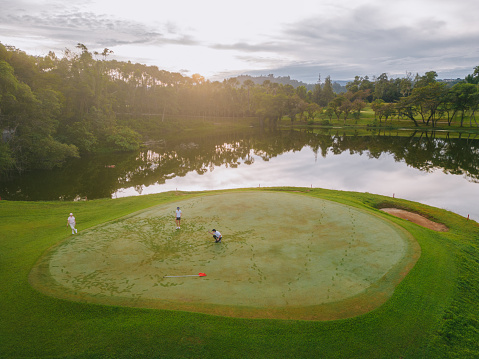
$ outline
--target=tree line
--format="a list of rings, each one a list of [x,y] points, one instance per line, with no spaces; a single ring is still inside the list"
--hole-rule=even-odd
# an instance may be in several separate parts
[[[99,151],[129,151],[138,149],[143,137],[131,127],[127,121],[118,121],[119,115],[135,122],[144,115],[206,117],[255,117],[262,121],[275,122],[287,116],[290,120],[313,120],[319,115],[345,121],[358,117],[365,106],[370,103],[380,121],[395,116],[410,120],[417,126],[421,122],[434,127],[440,119],[446,119],[449,125],[458,117],[462,127],[465,119],[474,120],[478,103],[479,66],[461,82],[451,87],[437,80],[437,74],[432,71],[420,76],[391,79],[385,73],[373,79],[358,76],[346,86],[346,91],[338,93],[330,77],[318,81],[310,91],[303,85],[295,87],[267,80],[260,84],[248,79],[241,81],[236,77],[221,81],[210,81],[198,74],[187,76],[162,70],[155,66],[107,59],[112,51],[106,48],[101,53],[89,51],[85,45],[79,43],[74,50],[65,50],[61,58],[52,52],[45,56],[31,56],[16,48],[0,44],[0,129],[2,133],[0,144],[0,173],[38,168],[50,168],[60,165],[70,158]]]
[[[472,122],[479,127],[475,117],[479,104],[479,66],[476,66],[472,75],[468,75],[464,80],[450,87],[445,83],[436,80],[437,73],[433,71],[428,72],[423,76],[417,76],[413,82],[410,78],[397,79],[393,81],[386,78],[379,79],[374,90],[380,94],[375,94],[371,106],[379,120],[383,118],[386,120],[391,117],[403,118],[412,121],[417,128],[421,125],[436,127],[439,121],[447,122],[448,127],[454,122],[458,122],[460,127],[464,126],[465,119],[469,119],[469,126],[473,126]]]

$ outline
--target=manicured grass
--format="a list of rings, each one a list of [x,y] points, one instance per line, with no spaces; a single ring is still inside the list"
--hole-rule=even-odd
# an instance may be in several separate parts
[[[367,212],[334,202],[288,192],[256,191],[234,191],[192,198],[155,206],[81,232],[52,248],[30,272],[30,284],[42,293],[64,299],[108,305],[120,305],[156,309],[179,310],[239,318],[305,320],[327,320],[351,318],[368,312],[382,305],[394,292],[395,287],[408,273],[420,256],[420,248],[416,241],[404,230]],[[172,221],[172,208],[177,205],[184,209],[186,216],[179,231]],[[220,227],[226,238],[221,245],[212,243],[210,235],[206,236],[207,228]],[[206,271],[206,278],[164,278],[165,275],[193,274]]]
[[[406,228],[417,239],[423,252],[416,265],[397,288],[392,298],[372,312],[351,319],[323,322],[307,321],[258,320],[219,317],[195,313],[115,307],[72,302],[49,297],[35,291],[27,282],[30,269],[48,248],[70,236],[66,224],[68,213],[73,212],[77,218],[79,231],[151,206],[197,195],[202,193],[169,193],[120,199],[70,203],[60,202],[16,202],[0,201],[0,295],[0,358],[34,357],[83,358],[348,358],[473,358],[479,356],[479,312],[477,308],[479,280],[479,228],[477,224],[449,212],[407,201],[368,194],[313,189],[277,188],[261,190],[286,190],[303,191],[297,195],[315,196],[374,211]],[[381,212],[377,208],[386,204],[414,210],[448,226],[451,231],[442,233],[432,231]]]

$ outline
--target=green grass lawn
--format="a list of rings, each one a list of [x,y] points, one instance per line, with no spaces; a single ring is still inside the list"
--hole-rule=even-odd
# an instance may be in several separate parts
[[[459,117],[455,117],[449,126],[447,120],[443,119],[437,122],[437,124],[434,128],[430,122],[428,126],[424,123],[419,115],[415,116],[419,126],[415,126],[414,122],[406,118],[399,119],[397,115],[391,116],[386,120],[383,118],[379,120],[372,109],[369,103],[361,112],[358,119],[354,118],[353,114],[349,115],[346,122],[341,114],[339,121],[335,115],[330,119],[323,113],[316,115],[314,121],[305,120],[301,121],[297,120],[292,123],[288,116],[284,116],[279,123],[282,126],[286,127],[295,126],[293,127],[301,126],[338,127],[359,129],[366,128],[370,131],[378,131],[386,129],[392,130],[395,129],[407,129],[421,131],[448,131],[453,132],[471,133],[475,134],[479,133],[479,128],[472,118],[466,116],[461,127]]]
[[[334,321],[306,321],[227,318],[195,313],[107,306],[67,301],[46,296],[34,290],[28,282],[29,271],[47,249],[69,237],[71,232],[66,226],[67,213],[73,212],[77,218],[79,231],[155,205],[198,195],[202,193],[169,193],[112,200],[108,199],[85,202],[18,202],[0,201],[0,358],[268,358],[477,358],[479,354],[479,312],[477,305],[479,298],[479,228],[477,223],[452,213],[412,202],[375,195],[315,189],[305,190],[303,195],[318,197],[377,212],[408,230],[419,242],[423,253],[416,265],[397,288],[392,298],[376,310],[354,318]],[[376,210],[386,204],[416,211],[448,226],[450,232],[435,232]],[[277,188],[261,190],[289,190]]]

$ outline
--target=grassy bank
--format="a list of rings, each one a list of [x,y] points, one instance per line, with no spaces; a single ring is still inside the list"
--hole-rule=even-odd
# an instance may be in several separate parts
[[[59,202],[16,202],[0,201],[0,307],[0,358],[40,357],[79,358],[309,358],[472,358],[479,356],[479,313],[477,309],[479,278],[479,229],[477,224],[452,213],[411,202],[374,195],[316,189],[303,191],[305,195],[323,198],[358,207],[373,210],[399,224],[412,233],[421,246],[422,254],[417,264],[397,289],[393,297],[377,310],[355,318],[328,322],[236,319],[183,312],[116,307],[71,302],[45,296],[32,289],[28,282],[30,269],[47,249],[70,236],[65,222],[69,212],[74,212],[81,230],[112,220],[151,206],[197,195],[202,193],[169,193],[145,196],[71,203]],[[386,205],[411,209],[447,225],[451,231],[443,233],[435,232],[382,213],[376,209]]]
[[[394,130],[429,131],[445,131],[453,133],[472,134],[479,135],[479,128],[474,121],[466,117],[461,128],[459,118],[455,118],[449,126],[447,120],[439,120],[434,128],[430,122],[427,126],[418,115],[414,118],[417,120],[418,126],[416,126],[412,120],[405,118],[398,118],[397,115],[389,117],[386,121],[385,117],[380,120],[376,115],[369,104],[362,110],[360,116],[356,119],[351,114],[345,122],[341,114],[339,121],[334,115],[331,119],[323,113],[316,116],[314,120],[302,121],[297,120],[293,122],[286,116],[278,123],[282,126],[288,127],[292,126],[296,127],[300,126],[317,127],[325,128],[332,127],[338,127],[356,129],[360,131],[365,128],[371,133],[388,130],[390,131]]]
[[[123,125],[130,127],[142,135],[144,141],[169,138],[182,139],[189,139],[193,133],[196,136],[206,136],[214,134],[217,136],[235,131],[243,130],[259,124],[259,120],[253,117],[214,117],[192,116],[168,116],[148,115],[136,116],[132,115],[130,116],[120,116],[118,121]]]

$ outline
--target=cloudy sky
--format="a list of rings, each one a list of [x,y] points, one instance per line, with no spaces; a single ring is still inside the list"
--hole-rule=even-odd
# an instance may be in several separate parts
[[[440,78],[463,78],[479,65],[479,0],[246,0],[231,2],[224,0],[128,0],[0,0],[0,42],[5,45],[12,45],[32,55],[45,55],[52,50],[61,58],[65,49],[75,50],[76,43],[82,43],[91,51],[113,50],[112,58],[158,66],[162,69],[190,76],[198,73],[211,80],[220,80],[241,74],[286,76],[309,83],[316,83],[320,73],[323,79],[329,74],[333,80],[351,80],[355,75],[372,77],[385,73],[392,77],[404,76],[407,72],[423,74],[427,71],[436,71]]]

